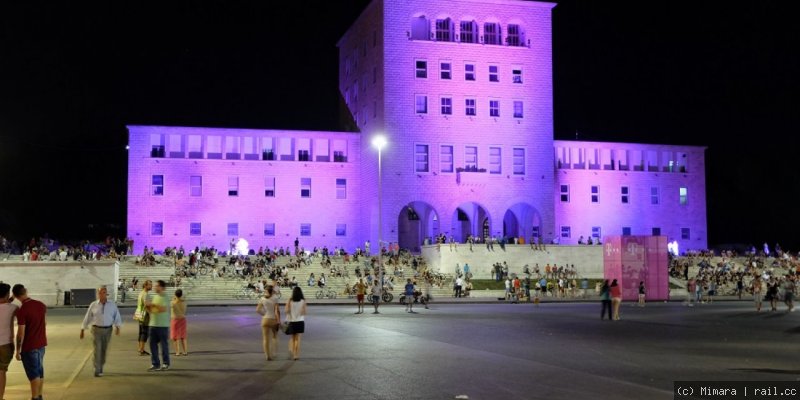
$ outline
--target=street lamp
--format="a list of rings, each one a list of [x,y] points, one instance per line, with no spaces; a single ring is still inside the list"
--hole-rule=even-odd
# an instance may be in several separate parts
[[[379,255],[378,259],[379,263],[379,281],[382,289],[384,283],[383,281],[384,277],[382,259],[382,249],[381,245],[382,239],[382,149],[386,146],[387,142],[385,136],[378,134],[372,140],[372,146],[376,148],[378,152],[378,240],[378,249]]]

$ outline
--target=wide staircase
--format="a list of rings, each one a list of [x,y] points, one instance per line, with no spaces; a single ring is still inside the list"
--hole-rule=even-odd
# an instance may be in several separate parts
[[[726,257],[716,256],[708,258],[682,256],[677,258],[679,263],[689,262],[689,267],[688,276],[691,278],[696,276],[700,270],[699,264],[701,260],[705,260],[711,265],[717,266],[721,263],[727,262],[731,267],[735,266],[742,270],[749,259],[745,257],[725,258]],[[762,272],[769,271],[773,276],[782,277],[791,273],[791,269],[786,268],[775,265],[776,261],[775,257],[763,258],[763,266],[758,270]],[[731,295],[735,293],[736,289],[736,282],[734,281],[720,286],[717,290],[718,294]],[[686,289],[687,281],[681,277],[670,276],[669,280],[672,285],[682,289]],[[750,283],[750,278],[748,277],[743,282],[746,288]]]
[[[171,297],[175,290],[181,288],[187,301],[236,300],[256,299],[250,291],[245,289],[249,281],[240,277],[215,277],[209,272],[204,275],[199,274],[195,277],[182,277],[178,287],[167,286],[167,295]],[[341,258],[332,258],[332,263],[347,271],[349,276],[337,277],[331,276],[329,268],[323,268],[320,258],[314,257],[310,264],[294,269],[289,268],[289,278],[294,277],[302,289],[306,298],[313,301],[321,290],[316,285],[311,288],[308,284],[309,277],[312,272],[317,279],[324,273],[326,278],[326,293],[332,290],[338,300],[349,299],[345,288],[358,282],[354,272],[357,265],[354,261],[346,265]],[[168,283],[176,271],[172,260],[157,256],[156,266],[147,266],[137,265],[132,258],[120,261],[120,279],[124,279],[129,285],[135,276],[139,281],[135,290],[128,290],[125,295],[125,304],[135,304],[144,280],[163,280]],[[447,277],[442,287],[436,286],[431,287],[430,292],[434,299],[452,296],[452,277]],[[405,284],[405,278],[395,276],[392,293],[394,297],[393,302],[397,302]],[[274,262],[280,267],[289,263],[289,257],[280,257]],[[290,293],[289,287],[283,287],[281,296],[286,299]],[[226,259],[220,258],[217,268],[219,271],[226,263]],[[362,271],[364,262],[359,261]],[[122,301],[121,293],[116,300]],[[423,285],[419,284],[418,289],[423,289]],[[387,275],[391,269],[387,268]]]

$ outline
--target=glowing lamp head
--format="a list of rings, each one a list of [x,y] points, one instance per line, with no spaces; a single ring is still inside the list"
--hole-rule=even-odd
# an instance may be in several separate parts
[[[379,150],[381,150],[386,146],[387,142],[385,136],[381,135],[376,135],[372,140],[372,146]]]

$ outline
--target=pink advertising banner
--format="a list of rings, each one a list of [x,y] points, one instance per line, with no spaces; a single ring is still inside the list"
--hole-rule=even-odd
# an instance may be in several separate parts
[[[622,288],[623,300],[628,301],[638,300],[638,290],[640,281],[645,283],[646,300],[668,300],[669,291],[667,240],[667,236],[611,236],[604,238],[604,277],[610,281],[616,278]]]

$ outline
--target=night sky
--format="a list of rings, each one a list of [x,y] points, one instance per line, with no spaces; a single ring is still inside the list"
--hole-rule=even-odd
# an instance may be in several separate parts
[[[101,238],[107,235],[124,235],[126,206],[127,124],[326,130],[340,130],[336,42],[369,1],[338,1],[326,2],[226,2],[109,2],[101,7],[73,2],[59,2],[45,6],[23,2],[0,2],[0,235],[20,239],[47,234],[61,238]],[[706,146],[707,201],[710,245],[780,243],[786,249],[800,250],[800,235],[794,234],[800,222],[795,203],[800,202],[800,182],[795,181],[800,113],[799,57],[800,33],[790,1],[756,1],[740,7],[728,2],[621,1],[561,1],[553,12],[555,138],[588,140],[698,145]]]

